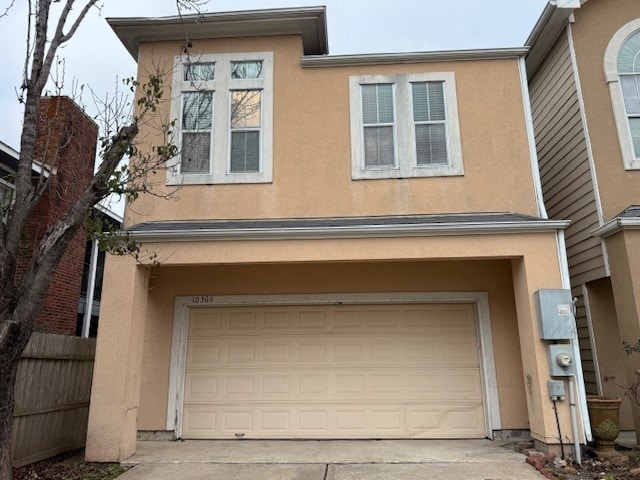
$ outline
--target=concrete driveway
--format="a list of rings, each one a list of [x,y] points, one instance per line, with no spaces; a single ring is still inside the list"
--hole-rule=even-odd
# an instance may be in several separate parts
[[[139,442],[136,454],[124,463],[136,466],[118,478],[124,480],[160,480],[171,479],[206,480],[452,480],[539,480],[545,478],[525,462],[524,455],[514,452],[512,445],[486,440],[459,440],[311,441],[192,441],[171,442]]]

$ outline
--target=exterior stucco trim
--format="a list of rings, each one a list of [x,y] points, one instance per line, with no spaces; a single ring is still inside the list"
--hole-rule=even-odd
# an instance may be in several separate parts
[[[386,238],[416,236],[430,236],[473,235],[517,233],[547,233],[565,229],[569,225],[568,221],[535,220],[529,221],[497,222],[493,223],[477,222],[461,223],[413,224],[344,226],[316,227],[269,228],[240,228],[220,230],[212,229],[171,229],[150,231],[130,230],[131,236],[138,241],[156,242],[225,241],[327,239],[356,238]]]
[[[167,413],[167,430],[175,430],[176,439],[182,436],[182,415],[189,308],[218,306],[269,305],[375,304],[412,303],[474,303],[478,333],[481,367],[481,374],[487,438],[493,438],[493,430],[501,430],[501,420],[496,368],[493,348],[488,292],[391,292],[389,293],[366,293],[354,294],[348,293],[320,294],[282,295],[176,296],[175,301]]]
[[[306,68],[333,67],[365,66],[418,63],[427,63],[449,61],[464,61],[522,58],[529,51],[525,46],[516,48],[488,49],[460,50],[437,51],[427,52],[393,53],[339,55],[310,55],[301,57],[301,67]]]

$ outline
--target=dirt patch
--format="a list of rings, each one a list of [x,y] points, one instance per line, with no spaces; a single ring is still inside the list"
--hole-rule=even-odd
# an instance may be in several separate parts
[[[119,464],[109,463],[92,463],[84,461],[84,451],[76,451],[13,470],[13,480],[110,480],[115,478],[126,471],[129,467],[124,467]]]
[[[530,457],[526,460],[537,468],[550,479],[565,480],[640,480],[640,450],[636,449],[628,450],[621,450],[619,456],[603,459],[595,458],[589,449],[586,450],[587,457],[583,459],[582,465],[566,464],[552,455],[534,458]]]

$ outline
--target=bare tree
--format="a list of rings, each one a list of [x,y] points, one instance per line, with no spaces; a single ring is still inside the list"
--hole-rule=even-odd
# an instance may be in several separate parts
[[[29,0],[27,45],[20,99],[24,104],[23,126],[20,142],[19,164],[14,180],[14,204],[7,210],[5,222],[0,222],[0,480],[11,480],[11,431],[14,402],[14,387],[19,360],[33,330],[35,321],[49,287],[51,277],[72,239],[81,228],[88,226],[90,233],[97,234],[102,229],[90,220],[90,212],[97,203],[114,193],[130,197],[149,191],[149,177],[176,153],[176,148],[169,139],[166,144],[153,147],[148,154],[141,154],[136,145],[139,126],[146,114],[154,112],[162,97],[162,76],[153,74],[144,85],[131,82],[132,89],[139,86],[134,112],[127,123],[100,139],[101,163],[93,178],[77,200],[45,233],[34,249],[24,272],[17,272],[18,260],[27,220],[46,191],[55,171],[55,156],[39,160],[40,175],[34,180],[33,171],[39,121],[39,101],[50,76],[53,63],[59,48],[70,41],[90,11],[100,7],[98,0]],[[102,243],[118,253],[135,252],[137,246],[124,236],[111,232]],[[200,11],[206,0],[175,0],[177,11]],[[13,0],[0,16],[5,16],[13,4]],[[124,158],[132,158],[129,164],[121,166]],[[56,4],[56,16],[52,11],[52,4]]]

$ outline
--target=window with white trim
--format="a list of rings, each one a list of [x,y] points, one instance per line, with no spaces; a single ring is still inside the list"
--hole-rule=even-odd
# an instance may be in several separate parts
[[[617,31],[610,41],[605,53],[605,76],[611,96],[614,116],[625,169],[630,170],[640,169],[640,18],[630,22]]]
[[[176,119],[176,141],[180,153],[170,162],[167,177],[167,184],[263,183],[272,181],[272,127],[273,55],[271,51],[235,54],[218,54],[176,57],[172,93],[172,118]]]
[[[633,148],[633,154],[636,159],[640,158],[640,48],[640,30],[629,37],[623,45],[618,56],[618,61],[617,70],[620,80],[620,85],[624,102],[625,110]]]
[[[352,179],[399,178],[457,175],[463,175],[463,170],[454,73],[450,72],[396,75],[350,76],[352,163]]]

